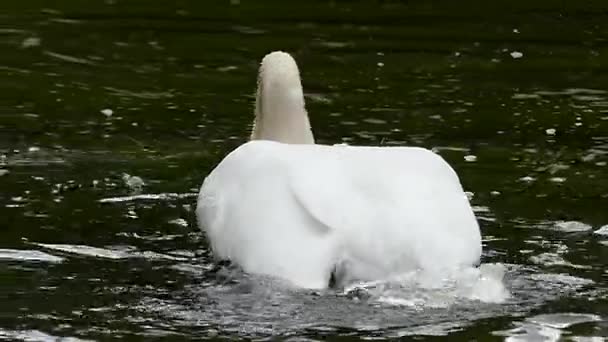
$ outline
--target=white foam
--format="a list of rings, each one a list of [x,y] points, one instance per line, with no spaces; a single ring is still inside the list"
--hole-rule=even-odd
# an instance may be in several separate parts
[[[145,186],[145,182],[141,178],[137,176],[133,176],[123,172],[122,176],[123,182],[124,180],[125,185],[133,191],[137,192],[141,192],[142,188]]]
[[[390,305],[414,307],[446,308],[463,300],[471,300],[486,303],[503,303],[511,296],[503,281],[505,266],[501,264],[483,264],[476,268],[468,268],[445,274],[418,272],[412,272],[395,277],[387,281],[380,281],[360,283],[345,288],[344,293],[353,293],[362,291],[369,295],[371,300]]]

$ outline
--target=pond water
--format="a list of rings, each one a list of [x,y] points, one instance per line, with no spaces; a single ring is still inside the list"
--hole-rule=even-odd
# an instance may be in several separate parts
[[[484,2],[394,1],[363,2],[313,1],[307,3],[226,1],[221,2],[120,0],[55,2],[4,0],[0,6],[0,95],[0,340],[65,340],[259,338],[354,340],[400,337],[525,341],[602,341],[608,334],[608,30],[608,6],[602,1],[570,2],[516,1],[490,6]],[[206,174],[231,150],[247,139],[251,123],[257,66],[264,54],[279,49],[291,52],[299,63],[314,132],[319,143],[345,143],[361,145],[415,145],[434,149],[453,165],[470,195],[484,238],[483,266],[490,272],[503,272],[508,298],[499,302],[463,297],[452,282],[425,292],[411,283],[372,285],[353,290],[299,291],[213,264],[207,242],[194,221],[195,196]]]

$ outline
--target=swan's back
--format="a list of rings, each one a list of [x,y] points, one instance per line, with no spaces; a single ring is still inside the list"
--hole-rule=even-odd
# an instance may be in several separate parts
[[[310,145],[290,145],[267,141],[252,141],[238,148],[226,157],[206,179],[201,189],[197,210],[200,225],[206,232],[217,257],[231,259],[250,272],[268,274],[288,279],[301,287],[326,288],[332,271],[340,267],[349,278],[374,280],[417,269],[440,269],[467,266],[478,262],[481,251],[479,228],[456,174],[441,157],[425,149],[401,147],[388,148]]]

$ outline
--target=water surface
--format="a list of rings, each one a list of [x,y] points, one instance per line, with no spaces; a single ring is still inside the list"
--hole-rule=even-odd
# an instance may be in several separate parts
[[[493,339],[552,341],[562,338],[579,341],[608,336],[608,227],[608,140],[607,5],[600,1],[557,3],[546,1],[512,1],[507,4],[419,2],[309,2],[305,4],[225,2],[208,5],[194,1],[74,1],[59,3],[8,0],[0,4],[0,73],[0,218],[0,340],[52,340],[63,336],[74,340],[251,338],[324,339],[343,340],[446,336],[452,340]],[[353,291],[294,291],[267,279],[252,277],[213,264],[207,242],[194,221],[195,196],[204,177],[225,154],[246,140],[250,128],[257,65],[264,54],[277,48],[291,52],[300,65],[311,120],[318,142],[375,145],[415,145],[434,149],[453,165],[470,195],[485,238],[483,264],[503,266],[509,298],[500,303],[479,301],[462,295],[451,283],[426,292],[409,283],[375,286]]]

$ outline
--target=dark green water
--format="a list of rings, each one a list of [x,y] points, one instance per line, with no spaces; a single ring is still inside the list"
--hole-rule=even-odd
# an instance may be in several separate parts
[[[148,1],[3,1],[0,11],[0,340],[53,340],[61,336],[89,340],[134,339],[202,339],[218,337],[354,340],[363,338],[448,336],[449,340],[577,340],[608,336],[608,233],[593,233],[608,223],[608,2],[516,1],[490,6],[482,2],[415,1],[309,2],[296,5],[275,1],[258,2]],[[511,298],[502,305],[458,300],[448,305],[399,305],[330,292],[319,294],[281,289],[266,281],[214,269],[205,238],[194,222],[195,195],[205,176],[223,156],[247,138],[251,121],[257,66],[264,53],[279,49],[291,52],[300,65],[311,121],[319,144],[416,145],[435,149],[455,167],[475,206],[484,238],[484,263],[504,263]],[[126,174],[142,178],[144,185],[138,188]]]

